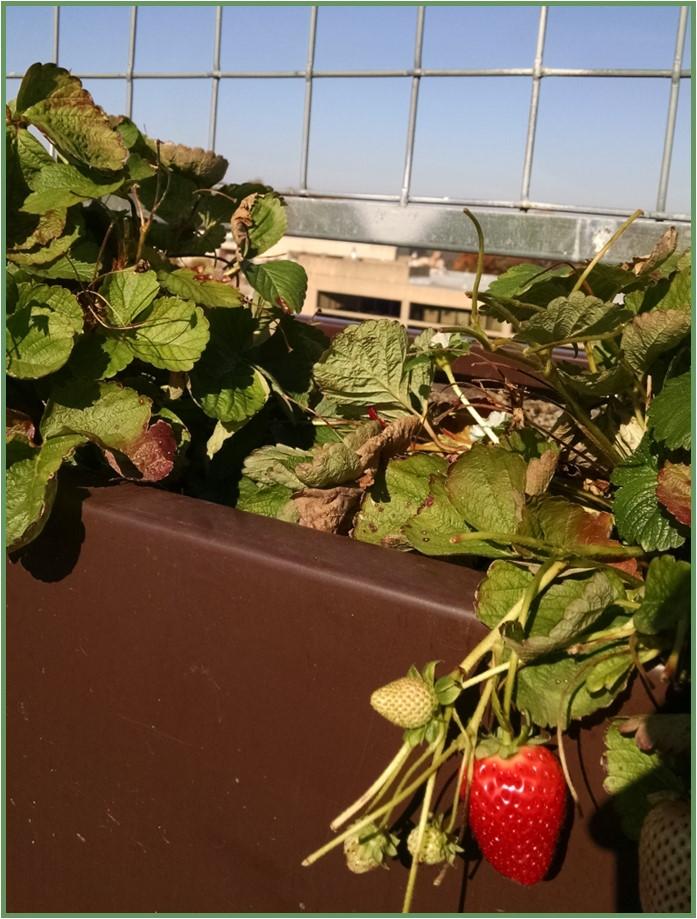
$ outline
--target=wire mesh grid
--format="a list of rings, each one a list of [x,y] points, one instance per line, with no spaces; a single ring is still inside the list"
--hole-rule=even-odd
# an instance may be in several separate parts
[[[544,66],[544,56],[549,7],[540,5],[534,56],[531,66],[507,68],[436,69],[422,67],[426,6],[416,7],[413,66],[406,69],[323,70],[315,67],[317,24],[322,7],[310,6],[306,62],[303,70],[221,70],[221,45],[225,5],[216,6],[211,70],[202,71],[143,72],[135,67],[139,22],[139,6],[130,7],[127,70],[115,72],[76,72],[81,79],[102,80],[123,79],[126,85],[126,114],[132,117],[135,81],[193,79],[210,80],[211,88],[208,128],[208,147],[215,150],[217,135],[221,81],[241,79],[302,79],[304,83],[303,125],[298,185],[294,188],[279,189],[291,203],[326,202],[352,204],[354,216],[361,203],[429,206],[421,211],[424,216],[434,206],[463,206],[487,209],[520,216],[543,211],[545,217],[581,215],[622,219],[630,214],[628,210],[590,206],[586,203],[568,204],[532,200],[530,194],[540,103],[540,88],[543,80],[560,77],[654,79],[663,79],[670,82],[663,147],[654,210],[643,213],[647,222],[668,220],[688,225],[691,215],[666,211],[666,205],[681,84],[691,78],[691,71],[681,66],[687,32],[689,8],[683,5],[679,9],[672,68],[668,69],[608,68],[564,68]],[[504,200],[426,196],[411,193],[414,152],[421,82],[425,78],[448,78],[453,77],[513,77],[530,80],[531,90],[518,200]],[[350,193],[345,191],[316,192],[307,186],[313,111],[313,90],[317,81],[340,78],[362,79],[407,77],[411,81],[403,167],[399,194]],[[61,6],[53,7],[53,61],[60,64]],[[308,209],[301,206],[300,210],[289,209],[302,217],[297,235],[313,235],[313,220]],[[343,238],[360,233],[359,225],[369,226],[371,221],[354,220]],[[316,235],[330,236],[319,217]],[[364,241],[372,241],[368,228],[363,233]],[[19,78],[22,74],[8,73],[7,78]]]

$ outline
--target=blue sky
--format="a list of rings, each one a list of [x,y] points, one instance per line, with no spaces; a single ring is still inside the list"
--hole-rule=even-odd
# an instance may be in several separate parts
[[[654,209],[666,121],[670,82],[662,79],[588,78],[549,78],[542,81],[531,193],[532,200],[603,207]],[[411,193],[419,195],[516,200],[519,196],[531,86],[527,77],[425,78],[421,79]],[[398,193],[401,185],[411,86],[410,78],[333,78],[314,81],[309,168],[309,188],[321,192]],[[230,160],[229,182],[260,178],[280,188],[295,188],[299,183],[304,95],[303,79],[221,80],[216,148]],[[594,68],[671,68],[678,17],[677,6],[560,6],[550,8],[543,63],[555,67]],[[425,21],[423,64],[424,68],[530,67],[534,56],[539,6],[428,6]],[[320,6],[314,67],[327,70],[394,69],[413,65],[416,7],[415,6]],[[224,8],[221,59],[222,70],[297,70],[306,66],[309,6],[231,5]],[[215,12],[211,6],[172,5],[139,7],[135,70],[151,72],[210,70],[212,63]],[[62,8],[59,63],[78,73],[126,70],[130,8],[82,4]],[[205,79],[135,81],[134,120],[154,136],[207,147],[211,84]],[[52,7],[6,6],[7,71],[21,72],[34,61],[52,58]],[[667,210],[690,212],[690,82],[682,81]],[[96,101],[112,114],[124,111],[126,92],[122,80],[85,80]],[[691,51],[688,31],[683,67],[689,68]],[[18,81],[8,81],[8,95],[15,96]]]

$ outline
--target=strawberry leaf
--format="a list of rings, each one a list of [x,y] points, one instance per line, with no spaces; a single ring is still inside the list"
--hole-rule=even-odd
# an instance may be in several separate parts
[[[653,400],[648,413],[649,421],[654,437],[657,441],[664,442],[668,449],[690,449],[692,420],[691,403],[691,380],[688,372],[666,382],[658,396]]]
[[[674,628],[679,619],[690,614],[690,577],[691,567],[689,563],[677,560],[668,554],[651,560],[647,571],[644,595],[641,605],[634,615],[634,620],[637,630],[646,634],[653,634]]]
[[[618,486],[613,505],[617,529],[622,539],[629,543],[638,544],[646,551],[663,551],[680,546],[686,541],[684,527],[677,523],[664,511],[657,498],[658,474],[658,459],[646,436],[636,453],[625,463],[616,467],[612,474],[612,482]]]
[[[676,520],[687,526],[691,526],[691,468],[685,464],[666,461],[658,474],[656,496],[661,505],[663,505]]]
[[[449,469],[446,488],[453,506],[472,529],[507,534],[515,534],[522,519],[525,498],[526,464],[523,458],[500,447],[476,444],[471,450],[463,454]]]
[[[605,738],[605,751],[604,760],[607,772],[603,787],[612,797],[612,804],[619,816],[624,832],[632,839],[638,839],[642,823],[651,805],[649,795],[664,791],[679,793],[685,792],[684,784],[674,769],[675,760],[669,755],[659,752],[646,752],[639,749],[633,739],[621,735],[617,721],[608,728]]]
[[[394,547],[407,548],[409,544],[402,532],[402,528],[414,516],[414,509],[427,499],[429,492],[429,480],[432,475],[443,476],[447,468],[447,462],[440,457],[415,454],[404,459],[392,459],[382,473],[378,475],[374,484],[366,495],[356,520],[353,538],[366,542]]]

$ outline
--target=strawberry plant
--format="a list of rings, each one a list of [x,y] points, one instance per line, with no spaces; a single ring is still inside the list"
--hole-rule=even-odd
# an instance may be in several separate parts
[[[601,261],[616,237],[585,265],[516,265],[479,293],[484,239],[473,218],[481,244],[470,326],[410,335],[396,321],[370,320],[350,326],[329,342],[317,328],[298,319],[307,279],[297,263],[262,258],[287,230],[284,202],[269,186],[223,183],[228,162],[211,152],[146,137],[129,119],[105,115],[75,77],[53,64],[34,64],[6,112],[8,187],[7,308],[7,542],[16,553],[38,536],[51,511],[62,466],[90,476],[148,483],[377,545],[468,564],[483,572],[475,606],[486,635],[452,670],[439,674],[433,660],[404,674],[386,674],[369,702],[402,735],[396,753],[374,782],[330,824],[335,836],[304,860],[306,866],[339,847],[356,875],[387,865],[397,856],[399,815],[420,794],[419,818],[402,840],[411,859],[403,907],[411,910],[419,868],[446,871],[460,857],[468,828],[495,869],[524,885],[543,880],[553,859],[572,788],[564,755],[564,736],[571,726],[610,708],[635,678],[667,685],[674,710],[607,724],[607,786],[628,835],[638,841],[648,818],[663,826],[690,793],[685,698],[690,599],[690,373],[691,261],[669,228],[650,253],[621,266]],[[457,361],[473,350],[493,369],[485,384],[458,380]],[[479,320],[484,313],[510,325],[511,337],[491,340]],[[229,230],[236,245],[234,254],[219,252]],[[435,792],[454,777],[450,799]],[[656,891],[651,867],[643,889]]]

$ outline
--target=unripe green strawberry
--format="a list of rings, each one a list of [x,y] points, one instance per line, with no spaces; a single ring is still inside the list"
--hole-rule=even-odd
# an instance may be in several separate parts
[[[393,724],[406,729],[422,728],[430,719],[438,706],[438,699],[434,688],[425,682],[422,678],[410,675],[396,680],[374,691],[371,697],[371,705],[376,711]]]
[[[436,865],[446,861],[453,865],[456,853],[462,851],[462,847],[458,846],[453,836],[447,833],[442,827],[442,818],[438,817],[426,824],[418,859],[421,864]],[[416,850],[418,839],[418,826],[410,832],[407,841],[407,847],[412,857],[416,857]]]
[[[397,855],[396,837],[378,828],[373,824],[368,824],[355,834],[348,837],[343,844],[347,867],[354,873],[360,874],[368,872],[383,865],[386,856],[393,856]]]
[[[642,824],[639,843],[639,880],[641,904],[644,912],[651,914],[660,913],[689,913],[691,908],[691,867],[690,806],[687,801],[673,800],[663,800],[651,809]]]

